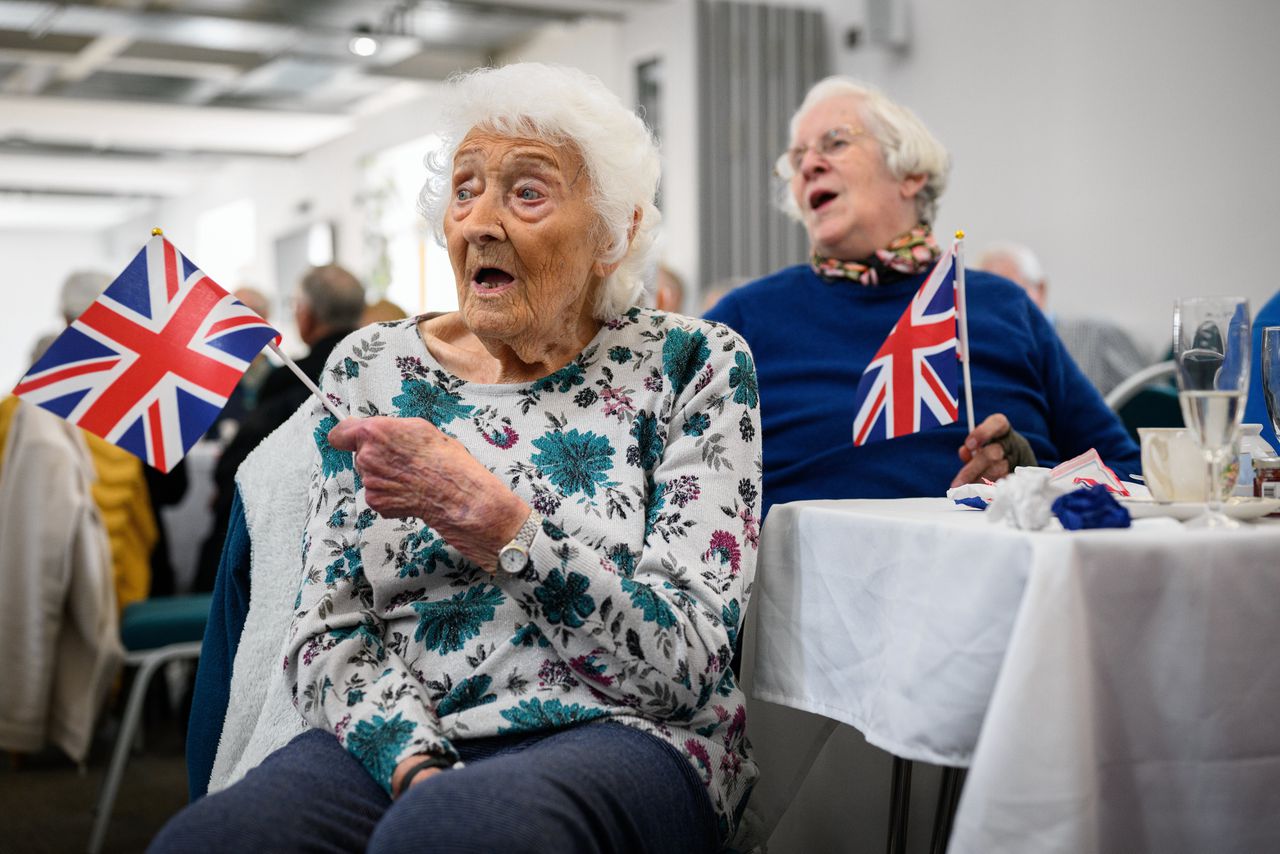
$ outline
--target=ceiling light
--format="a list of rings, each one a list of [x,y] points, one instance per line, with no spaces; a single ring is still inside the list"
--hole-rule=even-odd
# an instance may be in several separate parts
[[[348,48],[351,53],[360,57],[369,57],[375,54],[379,47],[378,41],[372,36],[370,28],[366,25],[360,25],[355,28],[355,34],[348,43]]]

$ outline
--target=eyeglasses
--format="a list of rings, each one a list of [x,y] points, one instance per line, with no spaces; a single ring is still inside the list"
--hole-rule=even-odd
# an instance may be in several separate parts
[[[784,180],[789,180],[798,173],[805,156],[811,149],[824,158],[835,158],[844,153],[857,137],[865,133],[865,129],[856,129],[841,125],[824,132],[811,146],[799,146],[788,149],[775,162],[774,171],[776,175]]]

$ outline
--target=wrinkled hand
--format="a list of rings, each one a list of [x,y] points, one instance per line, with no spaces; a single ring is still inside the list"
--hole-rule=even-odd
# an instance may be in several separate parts
[[[374,511],[387,518],[419,517],[469,560],[492,572],[499,549],[515,536],[531,509],[459,443],[422,418],[377,417],[344,419],[329,432],[328,440],[335,449],[354,452],[355,466],[363,482],[366,503]]]
[[[993,482],[1006,476],[1018,465],[1035,465],[1035,459],[1028,443],[1021,435],[1013,431],[1005,415],[997,413],[986,418],[967,437],[958,452],[963,465],[951,482],[952,487],[979,481],[982,477]]]

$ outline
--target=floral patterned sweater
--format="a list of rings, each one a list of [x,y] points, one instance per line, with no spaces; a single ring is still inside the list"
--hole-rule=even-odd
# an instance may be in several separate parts
[[[536,732],[607,718],[650,732],[678,748],[705,783],[725,839],[731,834],[757,773],[745,734],[744,698],[729,667],[752,585],[758,539],[760,457],[757,380],[751,354],[739,336],[721,324],[635,307],[607,323],[571,364],[531,384],[481,384],[464,381],[441,368],[422,343],[414,319],[370,326],[349,336],[331,355],[321,382],[326,395],[353,414],[425,418],[452,436],[545,517],[524,572],[491,574],[470,563],[422,521],[386,519],[368,508],[350,453],[331,449],[325,437],[336,421],[317,404],[313,413],[316,448],[303,550],[304,571],[285,662],[297,707],[312,727],[329,729],[386,789],[397,762],[420,751],[454,755],[453,741],[509,733]]]

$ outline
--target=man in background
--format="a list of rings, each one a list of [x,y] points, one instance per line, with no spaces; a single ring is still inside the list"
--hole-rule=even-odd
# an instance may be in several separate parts
[[[287,419],[309,396],[310,392],[288,368],[283,366],[274,369],[263,382],[257,393],[257,405],[243,420],[240,427],[220,458],[215,471],[214,526],[202,549],[195,587],[199,591],[212,590],[223,543],[229,524],[235,487],[235,474],[241,463],[256,446]],[[299,337],[310,349],[308,354],[297,361],[298,367],[313,381],[318,382],[329,354],[340,341],[358,326],[365,308],[364,288],[357,278],[340,265],[328,265],[310,269],[303,277],[294,296],[294,311]]]
[[[974,266],[1013,281],[1022,287],[1031,299],[1050,320],[1070,355],[1086,376],[1104,396],[1122,381],[1153,362],[1139,347],[1129,334],[1115,324],[1098,318],[1064,319],[1049,311],[1047,278],[1036,255],[1025,245],[1008,242],[992,245],[979,255]]]

